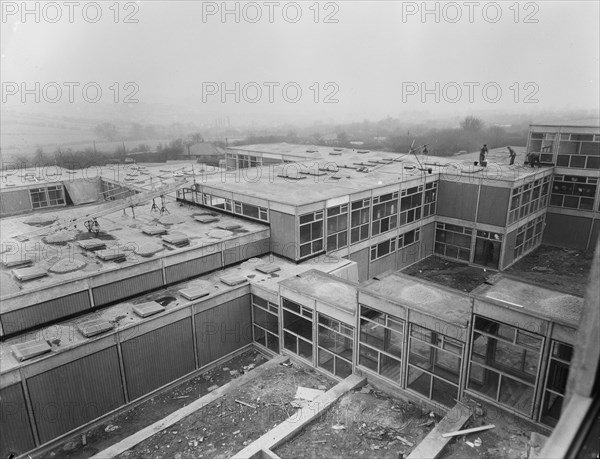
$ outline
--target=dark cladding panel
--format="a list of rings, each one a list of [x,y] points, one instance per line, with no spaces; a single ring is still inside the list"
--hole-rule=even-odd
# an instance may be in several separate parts
[[[30,194],[28,188],[23,190],[9,191],[3,191],[0,194],[0,215],[7,215],[29,211],[32,209],[30,198]]]
[[[252,342],[251,316],[250,295],[246,295],[230,301],[195,315],[196,325],[198,353],[201,366],[204,366]]]
[[[504,244],[504,257],[502,263],[501,269],[504,269],[510,265],[514,260],[514,252],[517,234],[517,230],[515,230],[509,233],[508,233],[505,239]]]
[[[369,278],[376,276],[384,272],[395,269],[396,263],[396,252],[392,253],[374,261],[369,263]]]
[[[592,218],[578,217],[574,216],[557,214],[548,212],[546,215],[545,226],[543,234],[543,243],[549,245],[574,249],[582,250],[586,249],[587,242],[591,231]]]
[[[36,423],[41,442],[44,443],[86,423],[124,404],[124,398],[116,346],[103,350],[29,378],[27,382]]]
[[[16,384],[0,389],[0,418],[1,422],[0,435],[0,457],[5,458],[9,457],[11,453],[17,456],[29,451],[35,447],[24,396],[21,384]]]
[[[408,246],[398,249],[396,260],[396,269],[401,269],[405,267],[415,263],[420,260],[422,247],[421,246],[422,243],[417,242]]]
[[[435,223],[431,223],[421,227],[420,233],[421,243],[421,249],[420,256],[422,259],[426,258],[434,253],[435,227]]]
[[[10,334],[50,322],[91,308],[88,290],[80,292],[48,301],[31,306],[6,313],[1,316],[1,320],[4,334]]]
[[[296,243],[295,239],[296,229],[296,216],[275,211],[271,209],[269,213],[271,232],[271,246],[270,250],[274,253],[290,259],[296,259]]]
[[[475,212],[477,200],[478,185],[453,182],[442,180],[439,183],[439,188],[437,204],[437,215],[442,216],[455,218],[474,222],[475,218]]]
[[[592,233],[588,250],[592,251],[596,249],[595,248],[598,242],[598,240],[600,236],[600,220],[594,220],[592,227]]]
[[[507,188],[501,188],[481,185],[477,218],[477,222],[481,223],[504,227],[506,223],[509,203],[511,195],[511,190]]]
[[[235,246],[225,250],[223,255],[224,259],[224,266],[226,266],[255,257],[259,257],[270,252],[270,239],[266,238],[255,242],[244,244],[236,244]]]
[[[95,306],[104,305],[161,287],[163,284],[161,270],[156,270],[144,274],[135,276],[118,281],[113,282],[93,289],[93,294]]]
[[[217,252],[202,257],[187,261],[165,268],[166,276],[166,283],[170,284],[194,277],[198,276],[204,273],[218,269],[222,267],[221,252]]]
[[[130,401],[138,398],[170,382],[191,372],[195,369],[191,319],[187,318],[158,329],[130,339],[122,343],[122,351],[127,385]]]
[[[349,254],[348,259],[357,263],[358,270],[359,282],[363,282],[369,278],[369,247],[363,249]]]

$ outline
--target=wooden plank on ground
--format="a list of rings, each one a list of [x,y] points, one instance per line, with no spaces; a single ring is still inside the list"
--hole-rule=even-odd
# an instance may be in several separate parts
[[[283,356],[278,356],[271,360],[251,371],[210,392],[197,400],[143,429],[98,453],[90,459],[106,459],[115,457],[130,449],[159,432],[170,427],[183,419],[208,405],[224,395],[259,377],[266,371],[289,359]]]
[[[470,409],[458,402],[446,415],[437,426],[432,429],[429,433],[417,446],[410,454],[407,459],[420,459],[425,458],[429,459],[438,457],[445,447],[450,441],[452,437],[443,437],[443,433],[448,433],[456,431],[462,428],[470,418],[472,414]]]

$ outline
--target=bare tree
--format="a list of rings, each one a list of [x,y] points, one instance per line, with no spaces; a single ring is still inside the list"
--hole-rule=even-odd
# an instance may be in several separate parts
[[[479,118],[470,115],[466,117],[463,121],[461,121],[460,125],[462,129],[468,132],[473,132],[473,133],[481,131],[484,127],[485,123]]]

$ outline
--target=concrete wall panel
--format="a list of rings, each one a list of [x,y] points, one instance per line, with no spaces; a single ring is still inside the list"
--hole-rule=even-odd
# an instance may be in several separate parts
[[[109,348],[29,378],[28,387],[41,443],[48,441],[98,417],[118,407],[124,403],[124,397],[116,347]]]
[[[546,225],[543,235],[543,243],[554,246],[584,250],[586,249],[588,239],[591,231],[592,219],[590,218],[571,216],[552,213],[548,212],[546,216]]]
[[[501,188],[483,185],[481,186],[477,218],[477,222],[487,224],[504,227],[506,225],[507,215],[511,194],[511,190],[507,188]]]
[[[219,306],[195,315],[196,327],[196,334],[199,362],[200,366],[204,366],[252,342],[250,294],[224,303]]]
[[[475,213],[477,201],[478,185],[473,184],[459,183],[441,180],[439,186],[437,204],[437,215],[471,221],[475,221]]]
[[[32,210],[29,192],[26,188],[21,190],[7,191],[3,191],[0,194],[0,215],[9,215],[28,211]]]
[[[132,338],[122,344],[123,359],[128,391],[130,400],[138,398],[194,370],[195,368],[191,319],[187,318],[167,325],[153,331]]]
[[[104,305],[161,287],[163,284],[162,274],[160,270],[156,270],[140,275],[135,276],[98,287],[93,289],[94,305],[99,306]]]
[[[271,209],[270,211],[271,233],[271,246],[270,250],[274,253],[290,259],[296,259],[297,246],[295,238],[296,238],[296,216],[275,211]]]
[[[0,431],[0,457],[6,458],[13,454],[17,456],[34,448],[35,446],[33,435],[28,417],[22,386],[21,384],[14,384],[0,390],[0,417],[2,424]]]
[[[0,318],[4,334],[11,334],[68,316],[91,308],[88,290],[77,293],[16,310],[3,314]]]

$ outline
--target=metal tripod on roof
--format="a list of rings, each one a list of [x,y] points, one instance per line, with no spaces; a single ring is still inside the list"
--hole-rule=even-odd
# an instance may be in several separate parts
[[[161,195],[161,204],[160,213],[161,217],[164,213],[170,214],[170,213],[166,207],[166,203],[165,196],[163,195]]]

